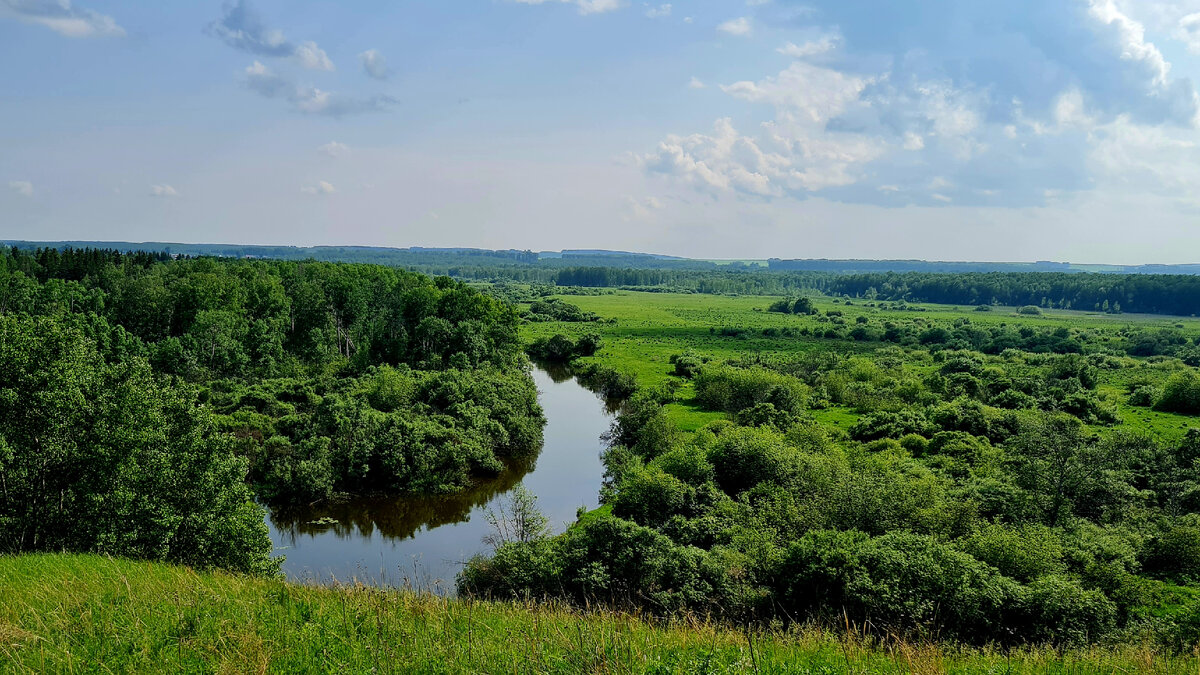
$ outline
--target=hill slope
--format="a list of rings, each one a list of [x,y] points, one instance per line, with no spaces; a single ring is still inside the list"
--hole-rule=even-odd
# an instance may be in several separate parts
[[[360,587],[328,589],[222,574],[199,574],[186,568],[84,555],[29,555],[0,558],[0,672],[341,672],[791,672],[795,673],[870,672],[1196,672],[1197,658],[1165,659],[1141,650],[1095,650],[1062,655],[1039,650],[1006,654],[896,645],[872,647],[852,638],[811,629],[786,633],[747,634],[699,622],[662,626],[624,615],[596,613],[583,615],[550,606],[472,602]]]

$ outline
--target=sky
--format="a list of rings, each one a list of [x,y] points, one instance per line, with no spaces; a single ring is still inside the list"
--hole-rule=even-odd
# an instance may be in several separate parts
[[[528,249],[603,248],[710,258],[890,258],[1133,263],[1200,263],[1200,0],[706,0],[644,3],[627,0],[188,1],[0,0],[0,238],[316,245],[455,246]]]

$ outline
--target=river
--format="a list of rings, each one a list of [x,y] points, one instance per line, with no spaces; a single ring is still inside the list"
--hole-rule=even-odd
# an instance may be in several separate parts
[[[268,513],[267,520],[276,555],[286,555],[283,571],[290,580],[321,583],[357,581],[373,585],[409,586],[436,592],[452,591],[456,574],[471,556],[489,550],[481,539],[493,531],[485,517],[486,510],[520,482],[537,496],[537,505],[558,533],[575,520],[578,507],[595,508],[604,470],[600,461],[601,437],[611,422],[611,412],[601,399],[563,372],[532,371],[547,420],[543,448],[532,467],[518,467],[460,494],[425,498],[362,498],[305,509]]]

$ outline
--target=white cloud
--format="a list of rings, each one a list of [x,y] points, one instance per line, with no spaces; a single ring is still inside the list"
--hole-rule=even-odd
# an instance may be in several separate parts
[[[293,57],[304,67],[312,70],[333,71],[335,68],[332,62],[324,51],[315,42],[307,41],[297,46]]]
[[[385,110],[396,101],[387,95],[379,95],[369,98],[344,97],[309,85],[300,85],[285,77],[274,72],[258,60],[244,70],[246,87],[267,98],[278,98],[287,101],[295,110],[309,114],[326,115],[335,117],[366,112],[377,112]]]
[[[181,194],[172,186],[167,184],[156,184],[150,186],[150,195],[158,197],[177,197]]]
[[[341,157],[349,152],[348,146],[342,143],[334,141],[318,146],[319,151],[331,157]]]
[[[624,0],[509,0],[520,4],[539,5],[549,2],[556,2],[566,4],[570,4],[576,6],[580,14],[586,15],[603,13],[616,10],[622,8],[626,4]]]
[[[32,197],[33,193],[33,184],[28,181],[10,181],[7,186],[18,194],[27,197]]]
[[[326,181],[318,181],[315,185],[302,187],[301,192],[306,194],[315,195],[326,195],[335,193],[336,189],[332,184]]]
[[[370,49],[363,52],[358,55],[365,73],[370,77],[380,80],[388,79],[390,71],[387,65],[386,60],[378,50],[374,49]]]
[[[648,18],[661,18],[670,16],[672,12],[672,5],[668,3],[666,4],[661,4],[656,7],[649,7],[645,12],[645,16]]]
[[[753,31],[752,23],[748,17],[740,17],[725,21],[717,26],[718,30],[732,35],[745,37],[751,35]]]
[[[707,87],[707,85],[697,77],[693,76],[689,82],[688,87],[692,89],[703,89]]]
[[[837,34],[823,35],[818,39],[804,42],[798,45],[790,41],[775,51],[792,58],[803,59],[826,54],[834,50],[841,44],[842,38]]]
[[[1144,26],[1121,12],[1113,0],[1089,0],[1089,14],[1095,19],[1116,29],[1119,37],[1122,59],[1140,62],[1146,65],[1152,72],[1152,82],[1156,87],[1166,88],[1170,66],[1159,49],[1151,42],[1146,41]]]
[[[743,81],[721,86],[722,90],[731,95],[748,101],[769,104],[786,112],[790,118],[799,117],[814,123],[822,123],[843,112],[850,103],[858,99],[866,87],[873,82],[873,78],[865,78],[851,75],[797,60],[777,76],[765,78],[757,82]]]
[[[206,31],[236,49],[261,56],[284,58],[291,57],[303,67],[314,70],[333,71],[334,66],[326,53],[314,41],[307,41],[297,45],[288,41],[281,30],[268,28],[246,0],[239,0],[225,5],[222,17],[207,26]]]
[[[1196,12],[1185,15],[1178,20],[1175,34],[1176,38],[1184,42],[1192,53],[1200,53],[1200,12]]]
[[[74,38],[89,37],[125,37],[125,31],[112,17],[89,10],[73,6],[70,0],[0,0],[0,18],[9,17],[48,28],[61,35]]]

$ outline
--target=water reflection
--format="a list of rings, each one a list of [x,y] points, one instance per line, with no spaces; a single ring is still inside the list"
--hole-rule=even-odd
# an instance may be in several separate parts
[[[377,532],[389,539],[406,539],[414,537],[422,530],[469,521],[472,512],[513,488],[537,466],[532,458],[526,463],[512,465],[498,477],[480,482],[466,491],[449,495],[417,497],[366,497],[324,503],[320,505],[276,510],[270,516],[271,524],[294,544],[297,536],[311,536],[331,534],[339,538],[370,537]]]
[[[483,514],[490,504],[521,481],[538,497],[538,507],[559,531],[574,520],[579,506],[595,507],[603,473],[599,457],[602,433],[607,430],[611,415],[599,398],[573,380],[568,370],[538,368],[533,373],[547,421],[544,433],[544,448],[535,463],[513,466],[496,478],[480,482],[470,490],[454,495],[414,498],[359,498],[306,508],[283,510],[268,515],[267,522],[277,553],[287,556],[282,570],[291,579],[322,582],[355,580],[371,584],[411,584],[437,591],[449,589],[463,562],[486,549],[481,539],[491,531]]]

